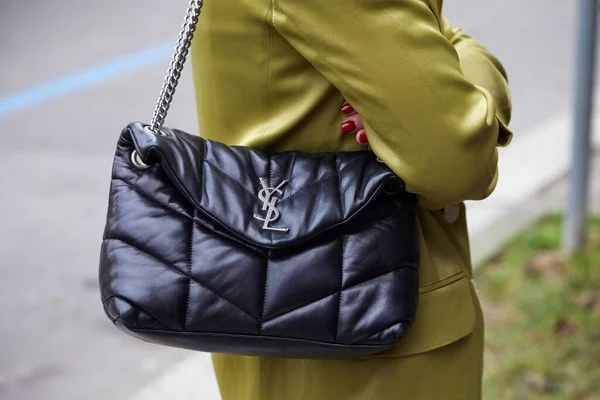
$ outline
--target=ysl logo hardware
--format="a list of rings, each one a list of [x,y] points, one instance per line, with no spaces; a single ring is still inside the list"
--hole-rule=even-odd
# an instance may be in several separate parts
[[[283,232],[288,232],[290,228],[277,228],[268,226],[279,218],[280,214],[279,210],[276,207],[277,202],[281,199],[274,194],[282,196],[283,192],[281,189],[287,182],[286,180],[282,181],[277,187],[273,188],[268,186],[264,178],[260,178],[260,182],[263,188],[258,192],[258,197],[262,202],[262,210],[267,212],[264,218],[256,214],[253,215],[255,219],[264,222],[262,229]]]

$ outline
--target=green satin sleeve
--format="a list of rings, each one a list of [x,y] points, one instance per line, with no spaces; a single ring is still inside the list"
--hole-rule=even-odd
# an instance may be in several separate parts
[[[420,206],[429,209],[438,209],[467,200],[483,199],[493,191],[497,180],[497,146],[508,143],[511,135],[506,125],[506,116],[494,96],[493,87],[485,88],[489,78],[469,78],[463,70],[465,62],[474,65],[482,60],[470,50],[462,52],[464,59],[460,58],[458,49],[442,32],[440,20],[424,0],[273,0],[267,18],[276,30],[325,77],[336,86],[362,117],[372,150],[406,182],[408,190],[418,195]],[[456,43],[459,50],[463,44]]]
[[[471,82],[484,88],[491,94],[497,106],[496,110],[496,114],[500,122],[500,132],[498,140],[498,146],[507,146],[510,142],[512,138],[512,132],[507,128],[511,118],[512,108],[511,94],[508,84],[508,78],[507,73],[502,63],[484,46],[477,40],[468,35],[460,28],[452,28],[447,18],[442,17],[445,34],[456,49],[459,59],[462,72]]]

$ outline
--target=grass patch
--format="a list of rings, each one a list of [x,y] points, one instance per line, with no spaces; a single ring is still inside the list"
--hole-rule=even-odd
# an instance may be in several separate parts
[[[589,247],[585,254],[578,254],[568,261],[559,254],[562,229],[562,217],[552,214],[513,239],[499,255],[477,269],[475,278],[486,319],[486,341],[484,391],[484,400],[527,400],[531,399],[600,400],[600,218],[592,218],[589,227]]]

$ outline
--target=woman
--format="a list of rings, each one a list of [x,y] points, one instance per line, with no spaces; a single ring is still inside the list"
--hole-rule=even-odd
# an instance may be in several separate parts
[[[418,195],[421,243],[419,310],[408,336],[386,352],[354,361],[301,360],[218,355],[212,357],[223,400],[380,400],[393,399],[428,400],[481,399],[483,324],[480,306],[471,281],[472,270],[463,201],[484,199],[493,191],[497,180],[497,146],[509,145],[512,135],[507,126],[512,111],[504,67],[480,44],[458,29],[452,29],[442,12],[442,0],[231,0],[206,2],[192,46],[192,59],[201,133],[205,138],[272,151],[299,150],[308,152],[357,150],[368,141],[373,151],[406,182],[408,190]]]

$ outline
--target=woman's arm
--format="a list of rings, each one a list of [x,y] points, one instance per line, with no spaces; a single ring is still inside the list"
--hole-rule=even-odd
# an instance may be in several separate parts
[[[418,195],[421,207],[437,209],[469,199],[482,199],[488,196],[497,184],[497,146],[500,130],[509,132],[497,113],[497,103],[489,91],[469,80],[462,71],[457,50],[441,32],[439,22],[426,3],[420,0],[273,0],[272,25],[336,87],[361,116],[373,151],[406,182],[408,190]]]
[[[443,17],[442,25],[444,33],[456,49],[459,59],[462,72],[471,82],[486,89],[493,97],[497,105],[496,114],[500,121],[502,121],[498,144],[502,146],[508,145],[512,136],[510,132],[502,130],[502,126],[508,126],[511,118],[512,106],[507,74],[503,64],[485,47],[477,40],[469,36],[461,28],[452,28],[447,18]]]

